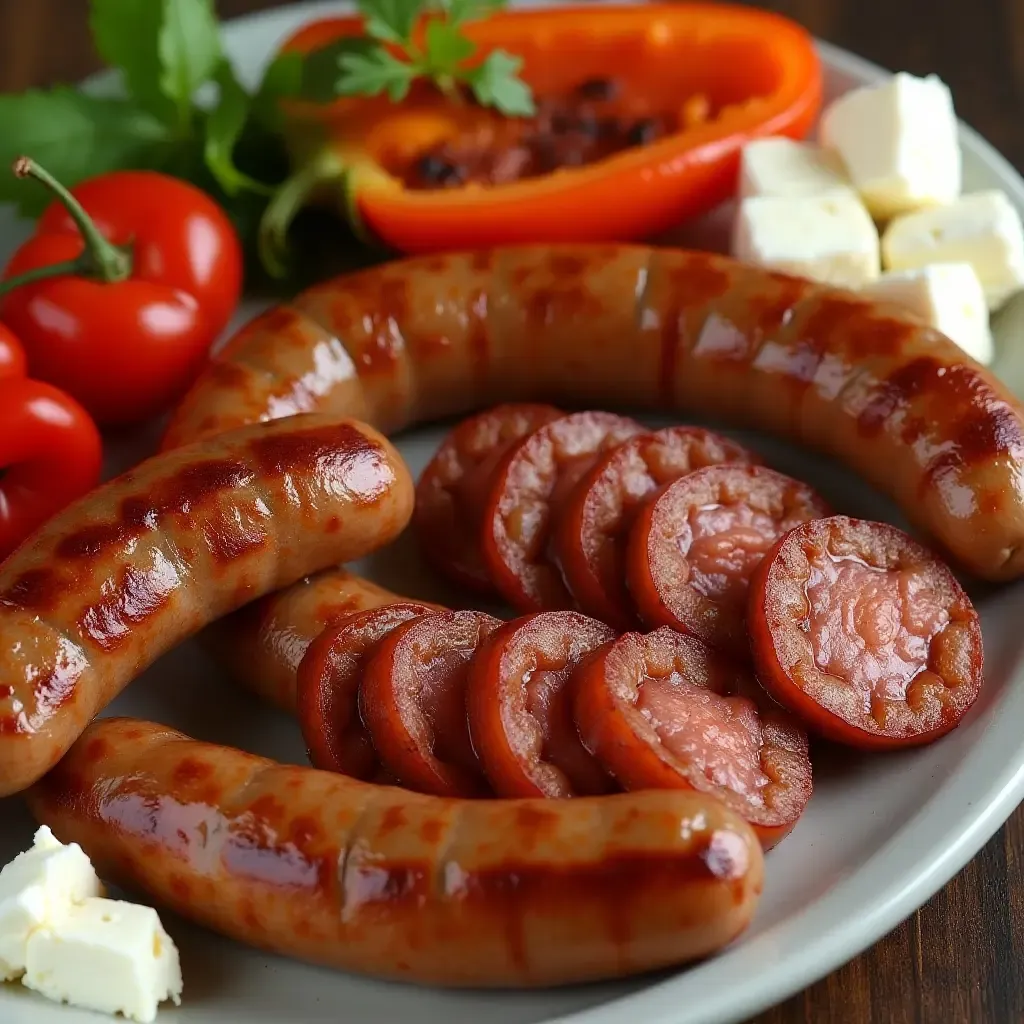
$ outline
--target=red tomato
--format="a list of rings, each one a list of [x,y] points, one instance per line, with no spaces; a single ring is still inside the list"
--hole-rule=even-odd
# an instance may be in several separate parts
[[[25,377],[27,373],[27,362],[23,347],[13,333],[5,325],[0,324],[0,379]]]
[[[74,397],[103,425],[140,422],[167,409],[187,388],[204,363],[210,346],[227,324],[239,300],[242,281],[241,245],[226,215],[212,199],[186,182],[152,172],[126,171],[105,175],[80,184],[71,197],[44,171],[29,161],[19,162],[19,172],[46,182],[61,198],[41,217],[35,235],[18,250],[6,270],[0,314],[25,344],[31,375],[57,385]]]
[[[84,409],[67,395],[48,384],[21,378],[0,379],[0,559],[6,558],[29,534],[62,508],[94,487],[99,480],[102,466],[102,446],[98,430]]]

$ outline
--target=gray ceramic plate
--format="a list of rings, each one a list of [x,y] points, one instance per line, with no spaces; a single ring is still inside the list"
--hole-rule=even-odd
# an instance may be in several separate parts
[[[970,859],[1012,811],[1024,793],[1024,676],[1021,671],[1024,586],[1013,586],[980,599],[986,645],[987,687],[969,718],[951,737],[918,752],[882,757],[847,756],[816,767],[815,796],[795,831],[769,858],[764,896],[751,931],[716,959],[680,972],[626,983],[538,993],[451,993],[375,982],[263,955],[165,915],[165,923],[181,949],[185,982],[184,1005],[161,1012],[163,1024],[244,1024],[330,1021],[433,1024],[525,1024],[535,1022],[586,1024],[723,1024],[744,1019],[802,988],[860,952],[916,909]],[[110,709],[174,725],[201,739],[227,743],[295,763],[306,762],[296,723],[261,707],[223,682],[197,649],[187,643],[150,670]],[[847,474],[820,459],[762,438],[746,436],[780,468],[815,482],[844,512],[898,521],[893,509]],[[226,33],[230,54],[245,77],[254,79],[277,42],[302,22],[339,4],[301,4],[232,23]],[[1024,209],[1024,183],[1011,166],[971,130],[962,131],[967,188],[1001,187]],[[406,539],[360,566],[360,570],[401,592],[442,598]],[[103,1018],[46,1003],[15,984],[0,989],[0,1019],[7,1024],[89,1024]],[[997,326],[998,370],[1017,390],[1024,390],[1024,352],[1016,352],[1023,301],[1005,309]],[[830,96],[880,76],[883,72],[850,54],[822,45]],[[33,824],[17,799],[0,802],[0,864],[31,843]],[[416,474],[436,449],[441,428],[418,430],[399,439],[399,447]],[[678,236],[685,242],[717,246],[724,220],[720,217]],[[0,254],[4,259],[28,228],[0,219]],[[142,454],[144,449],[113,451],[111,469]]]

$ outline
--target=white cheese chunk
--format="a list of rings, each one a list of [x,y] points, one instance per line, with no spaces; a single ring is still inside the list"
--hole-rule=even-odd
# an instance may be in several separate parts
[[[739,194],[741,198],[756,196],[795,197],[854,192],[839,156],[809,142],[800,142],[784,137],[771,137],[750,142],[742,149]]]
[[[868,297],[902,306],[950,338],[975,360],[986,364],[991,362],[994,354],[988,311],[982,286],[973,267],[967,263],[932,264],[916,270],[887,273],[865,286],[862,293]]]
[[[855,89],[838,98],[824,110],[819,123],[819,137],[823,145],[837,152],[871,213],[880,221],[918,208],[952,202],[960,193],[962,185],[962,163],[955,112],[949,88],[936,75],[921,79],[901,72],[882,84]]]
[[[884,232],[882,243],[885,268],[895,270],[916,269],[931,263],[966,262],[971,264],[982,284],[990,311],[995,310],[1024,285],[1024,230],[1020,214],[1002,191],[990,190],[966,195],[948,206],[918,211],[893,220]]]
[[[879,240],[876,228],[863,204],[854,195],[840,194],[812,197],[751,197],[740,203],[733,230],[732,251],[738,259],[771,269],[843,287],[856,288],[878,277],[880,270]]]
[[[64,914],[71,904],[102,894],[103,888],[87,856],[77,844],[63,845],[53,835],[49,828],[43,826],[36,833],[33,848],[20,854],[0,871],[0,977],[9,980],[19,977],[25,970],[27,944],[33,932]]]
[[[168,998],[179,1004],[182,984],[178,952],[152,908],[106,899],[91,898],[71,908],[57,924],[35,931],[29,939],[24,984],[52,999],[95,1011],[120,1014],[144,1024],[154,1021],[159,1004]]]

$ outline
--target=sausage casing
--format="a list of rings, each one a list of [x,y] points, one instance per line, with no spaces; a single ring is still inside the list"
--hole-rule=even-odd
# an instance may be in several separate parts
[[[57,768],[27,793],[33,813],[65,842],[78,842],[103,873],[140,888],[183,915],[224,934],[266,950],[379,977],[450,986],[543,986],[622,976],[681,963],[717,950],[748,926],[764,879],[761,849],[749,826],[715,800],[694,793],[655,791],[574,800],[466,801],[423,796],[307,768],[282,765],[232,749],[196,742],[171,729],[129,719],[107,718],[92,724]]]
[[[938,540],[967,570],[992,580],[1016,578],[1024,569],[1024,414],[1006,388],[948,339],[896,307],[710,254],[624,245],[564,245],[499,249],[401,260],[321,284],[245,326],[215,359],[182,403],[164,439],[169,447],[247,422],[314,410],[359,417],[386,432],[500,401],[529,400],[584,407],[678,410],[780,435],[832,455],[896,501],[911,521]]]
[[[293,585],[266,595],[212,624],[202,635],[203,642],[224,669],[238,682],[281,710],[294,713],[296,702],[296,675],[299,664],[313,640],[331,624],[348,615],[407,599],[341,567],[334,567],[303,578]]]
[[[352,421],[306,416],[283,422],[260,424],[157,456],[107,484],[60,513],[0,566],[0,670],[0,796],[22,790],[56,763],[93,716],[162,653],[213,620],[266,592],[285,587],[318,568],[361,556],[387,543],[404,528],[412,512],[412,483],[404,463],[383,435]]]

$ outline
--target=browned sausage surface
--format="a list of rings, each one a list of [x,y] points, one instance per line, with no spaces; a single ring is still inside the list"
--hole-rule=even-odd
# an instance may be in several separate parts
[[[1024,570],[1024,423],[1020,405],[998,381],[947,339],[900,310],[819,285],[753,268],[716,255],[620,244],[509,248],[402,260],[322,284],[254,320],[231,341],[184,400],[164,440],[168,447],[244,423],[315,409],[364,419],[386,432],[502,400],[542,400],[587,407],[679,410],[781,435],[833,455],[897,501],[914,524],[933,535],[971,572],[992,580],[1015,578]]]
[[[295,712],[295,685],[298,666],[312,641],[330,624],[352,614],[406,599],[341,567],[320,571],[304,578],[292,586],[266,595],[213,624],[202,635],[204,644],[236,681],[284,711]]]
[[[400,789],[364,784],[334,774],[275,763],[240,751],[197,742],[165,727],[128,719],[104,719],[92,725],[55,770],[28,792],[31,809],[63,842],[77,841],[103,873],[144,889],[161,903],[221,933],[274,952],[377,976],[450,986],[542,986],[621,976],[681,963],[719,949],[749,924],[763,881],[763,856],[750,826],[716,801],[694,793],[655,791],[567,801],[464,801],[415,795]]]
[[[676,409],[786,436],[839,458],[898,501],[909,516],[978,575],[1001,580],[1024,572],[1024,418],[1002,385],[946,339],[898,311],[813,284],[744,267],[722,257],[633,246],[561,246],[426,257],[394,263],[317,287],[244,327],[185,398],[164,439],[168,451],[60,515],[0,568],[0,632],[16,639],[0,651],[0,794],[24,788],[58,760],[95,712],[168,646],[250,600],[383,545],[404,527],[411,511],[411,485],[401,461],[382,437],[343,418],[355,416],[387,432],[502,400],[544,400],[570,406]],[[459,801],[418,796],[196,742],[161,726],[110,718],[94,724],[29,795],[34,812],[63,839],[79,841],[100,867],[204,925],[265,949],[383,977],[450,985],[544,985],[618,976],[680,963],[718,949],[748,924],[762,883],[761,850],[748,825],[706,794],[652,791],[566,801]],[[315,418],[224,431],[316,410]],[[315,616],[305,605],[296,617],[311,629]]]
[[[412,484],[404,463],[382,435],[354,421],[307,417],[253,426],[152,458],[61,512],[0,566],[0,789],[0,796],[20,791],[54,765],[95,714],[162,653],[213,620],[267,592],[289,585],[314,570],[363,555],[386,544],[404,528],[412,512]]]

